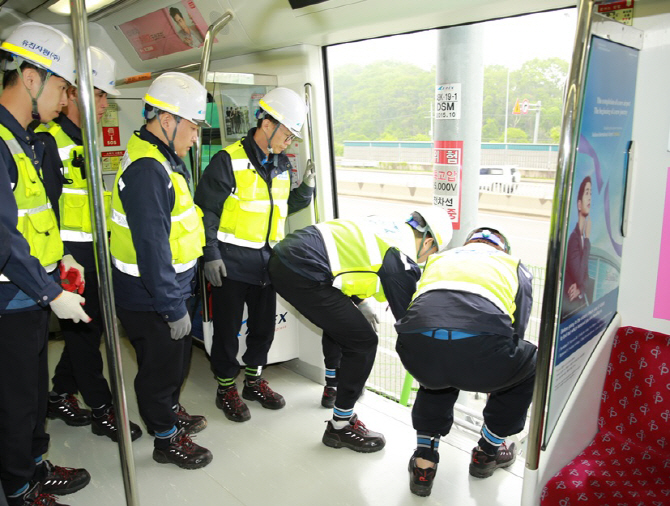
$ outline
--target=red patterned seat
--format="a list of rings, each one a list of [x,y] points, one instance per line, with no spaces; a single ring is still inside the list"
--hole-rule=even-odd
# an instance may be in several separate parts
[[[670,506],[670,336],[632,327],[621,327],[615,337],[603,390],[598,425],[599,431],[586,449],[545,484],[541,497],[541,506],[576,506],[582,504],[604,506]]]

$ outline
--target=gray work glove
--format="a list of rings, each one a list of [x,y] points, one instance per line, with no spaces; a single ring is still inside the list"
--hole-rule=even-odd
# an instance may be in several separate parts
[[[167,322],[170,328],[171,334],[171,339],[175,340],[179,340],[189,334],[191,329],[191,320],[188,311],[183,317],[176,321],[172,322]]]
[[[316,177],[315,168],[314,164],[311,159],[307,161],[305,170],[303,176],[303,183],[310,187],[315,187],[316,181]]]
[[[223,278],[227,276],[226,268],[224,262],[220,259],[215,259],[217,260],[208,261],[204,263],[205,276],[206,280],[214,286],[217,287],[221,287]]]
[[[367,300],[363,300],[358,306],[358,308],[373,328],[375,332],[378,332],[378,328],[379,320],[376,310],[373,304]]]
[[[56,316],[60,319],[71,319],[75,323],[82,321],[87,323],[91,321],[91,319],[83,309],[81,305],[85,303],[85,299],[80,295],[68,291],[64,291],[49,303],[51,308]]]

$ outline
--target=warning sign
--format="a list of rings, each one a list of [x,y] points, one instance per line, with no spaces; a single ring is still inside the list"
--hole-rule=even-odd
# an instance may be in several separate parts
[[[517,99],[514,107],[512,113],[514,115],[518,115],[527,114],[529,110],[530,104],[528,99],[523,99],[522,101],[518,99]]]
[[[121,159],[124,155],[124,151],[109,151],[101,153],[102,163],[102,172],[112,172],[116,173],[118,171]]]
[[[634,0],[623,0],[619,1],[612,1],[602,4],[597,7],[599,13],[607,16],[621,23],[628,25],[632,25]]]
[[[434,141],[434,181],[433,204],[446,210],[452,220],[452,224],[454,231],[460,229],[460,207],[461,191],[462,169],[463,141]]]
[[[436,86],[435,105],[435,120],[452,119],[460,119],[461,115],[461,104],[462,100],[461,95],[461,83],[454,83],[450,84],[445,84]]]

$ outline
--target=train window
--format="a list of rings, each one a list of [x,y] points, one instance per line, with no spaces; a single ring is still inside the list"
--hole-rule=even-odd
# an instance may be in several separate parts
[[[479,176],[498,183],[479,186],[479,220],[506,231],[516,251],[534,273],[536,300],[526,338],[536,341],[539,330],[540,301],[543,287],[554,175],[562,114],[563,89],[568,70],[576,21],[576,9],[567,9],[484,22],[478,25],[483,38],[480,57],[483,64],[483,98],[480,110],[462,110],[461,115],[476,114],[481,123],[480,166],[462,168],[474,171]],[[437,108],[438,61],[456,61],[472,51],[439,46],[441,28],[326,47],[326,55],[332,115],[331,129],[334,148],[338,216],[344,218],[373,214],[400,219],[433,202],[433,166]],[[381,329],[378,356],[367,387],[410,405],[415,392],[404,390],[404,371],[394,353],[395,337],[392,317],[380,306]],[[532,197],[550,205],[528,211],[526,216],[508,214],[509,199]],[[475,394],[459,401],[469,405],[481,403],[485,396]],[[470,82],[461,91],[468,94]],[[504,199],[494,193],[504,193]]]

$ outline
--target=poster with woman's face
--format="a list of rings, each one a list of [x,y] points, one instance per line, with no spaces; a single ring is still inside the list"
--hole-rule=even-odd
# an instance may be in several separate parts
[[[137,52],[140,59],[147,60],[202,46],[208,25],[192,0],[182,0],[179,2],[119,25],[120,29]]]

